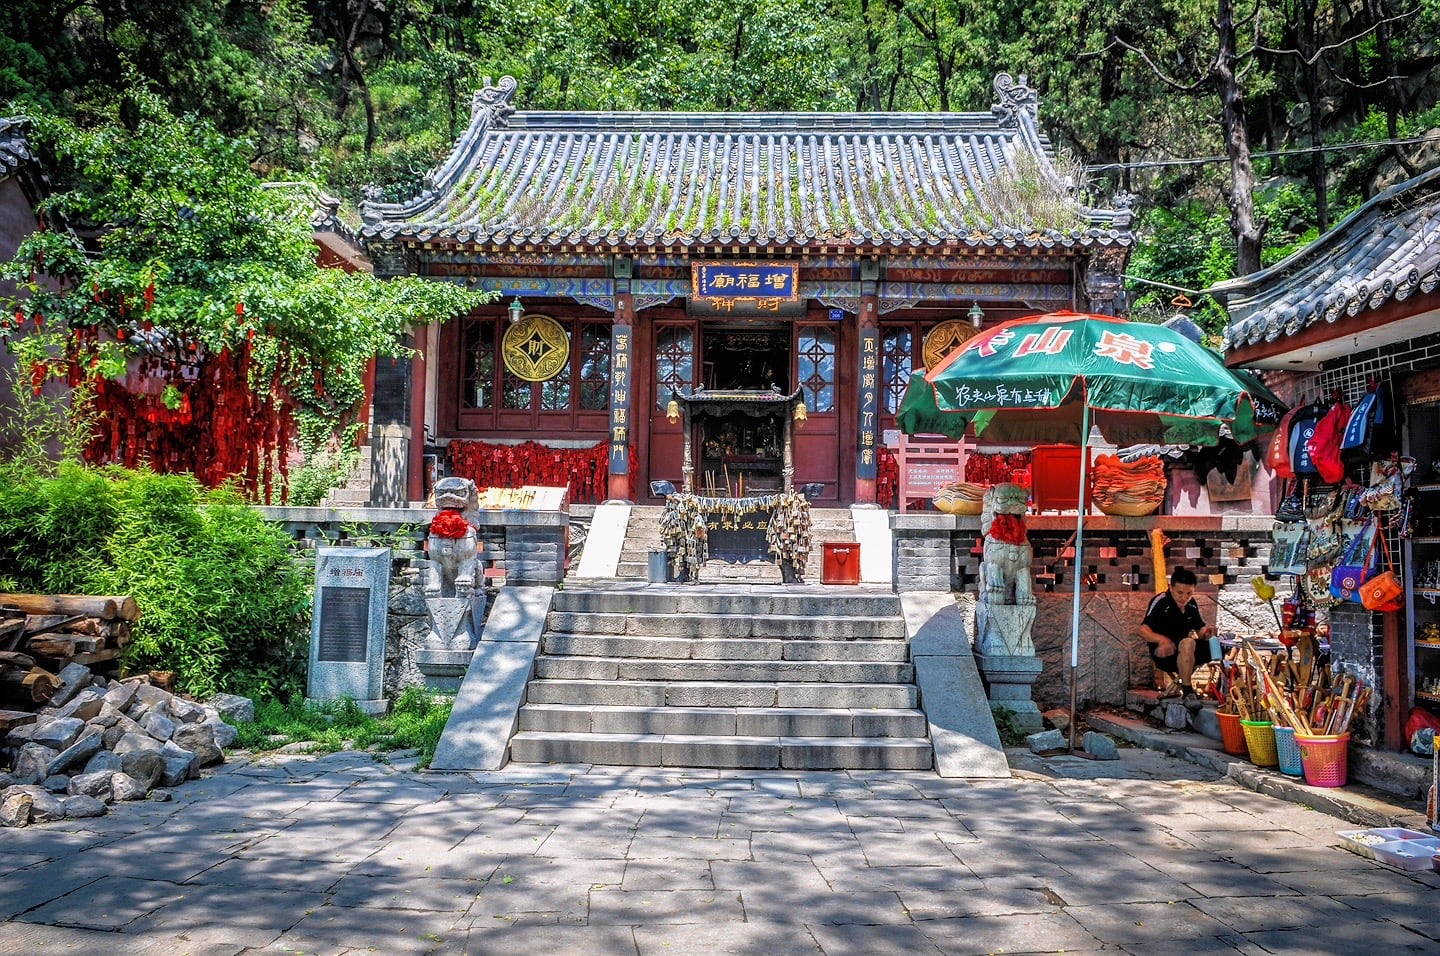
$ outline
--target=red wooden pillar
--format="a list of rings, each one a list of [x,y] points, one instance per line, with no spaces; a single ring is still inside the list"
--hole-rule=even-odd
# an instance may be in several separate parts
[[[427,368],[426,352],[429,347],[429,327],[422,325],[414,330],[414,348],[416,353],[411,364],[410,423],[407,477],[407,496],[410,501],[422,501],[425,495],[423,482]]]
[[[878,351],[867,355],[864,346],[865,330],[878,330],[878,299],[874,282],[864,282],[860,305],[859,324],[862,343],[858,357],[859,373],[857,381],[864,383],[867,375],[878,381],[880,372]],[[862,478],[857,476],[855,483],[855,504],[873,504],[877,502],[876,478]],[[865,421],[865,412],[860,410],[858,424],[860,433],[867,431],[878,434],[879,426],[878,407],[869,415],[870,421]],[[872,454],[878,453],[872,448]]]
[[[613,322],[610,406],[611,410],[610,436],[612,468],[607,476],[607,499],[630,502],[635,500],[631,479],[631,457],[636,453],[635,434],[637,409],[642,408],[643,396],[636,391],[634,359],[635,354],[633,298],[629,293],[617,293],[615,297],[615,314]],[[623,447],[625,468],[618,473],[614,469],[618,447]]]

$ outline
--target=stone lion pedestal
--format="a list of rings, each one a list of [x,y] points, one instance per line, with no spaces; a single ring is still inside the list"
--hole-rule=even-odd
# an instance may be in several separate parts
[[[982,602],[976,604],[976,662],[987,684],[992,711],[1004,710],[1012,715],[1019,729],[1027,734],[1043,730],[1043,718],[1032,696],[1032,686],[1043,671],[1043,662],[1036,656],[1031,635],[1036,613],[1035,605],[999,605]]]
[[[992,712],[1008,711],[1021,731],[1027,734],[1043,730],[1043,719],[1032,697],[1032,686],[1043,670],[1043,662],[1036,656],[1032,635],[1036,612],[1031,563],[1033,556],[1023,518],[1028,506],[1028,492],[1023,486],[1004,482],[986,492],[979,528],[985,537],[980,573],[980,592],[976,607],[976,663],[986,683]]]

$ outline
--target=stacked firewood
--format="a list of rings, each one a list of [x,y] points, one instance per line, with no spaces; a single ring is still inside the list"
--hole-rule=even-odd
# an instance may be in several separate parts
[[[130,641],[132,624],[140,615],[135,599],[127,596],[0,594],[0,707],[33,710],[48,701],[59,686],[58,673],[71,663],[102,670],[115,660]]]

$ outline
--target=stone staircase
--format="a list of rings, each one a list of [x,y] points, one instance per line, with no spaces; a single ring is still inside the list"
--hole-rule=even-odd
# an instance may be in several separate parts
[[[634,506],[631,511],[616,573],[617,578],[632,580],[646,580],[648,575],[648,553],[663,548],[659,533],[659,523],[663,506]],[[848,508],[825,509],[811,508],[811,534],[812,548],[802,575],[804,582],[812,584],[821,584],[822,562],[822,542],[852,542],[856,540],[852,515]],[[735,565],[737,580],[745,577],[740,565]]]
[[[332,508],[352,508],[367,507],[371,492],[372,460],[372,448],[367,444],[358,449],[360,453],[357,463],[341,485],[329,491],[319,504],[323,507]]]
[[[568,588],[555,594],[509,755],[514,762],[764,769],[930,769],[934,758],[925,714],[917,708],[917,691],[898,597],[887,592],[813,587],[661,585]]]

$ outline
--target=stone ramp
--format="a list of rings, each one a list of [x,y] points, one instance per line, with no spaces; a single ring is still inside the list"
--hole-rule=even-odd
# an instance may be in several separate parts
[[[510,753],[514,762],[768,769],[930,769],[932,752],[917,694],[898,597],[881,590],[700,584],[568,588],[556,594]]]

